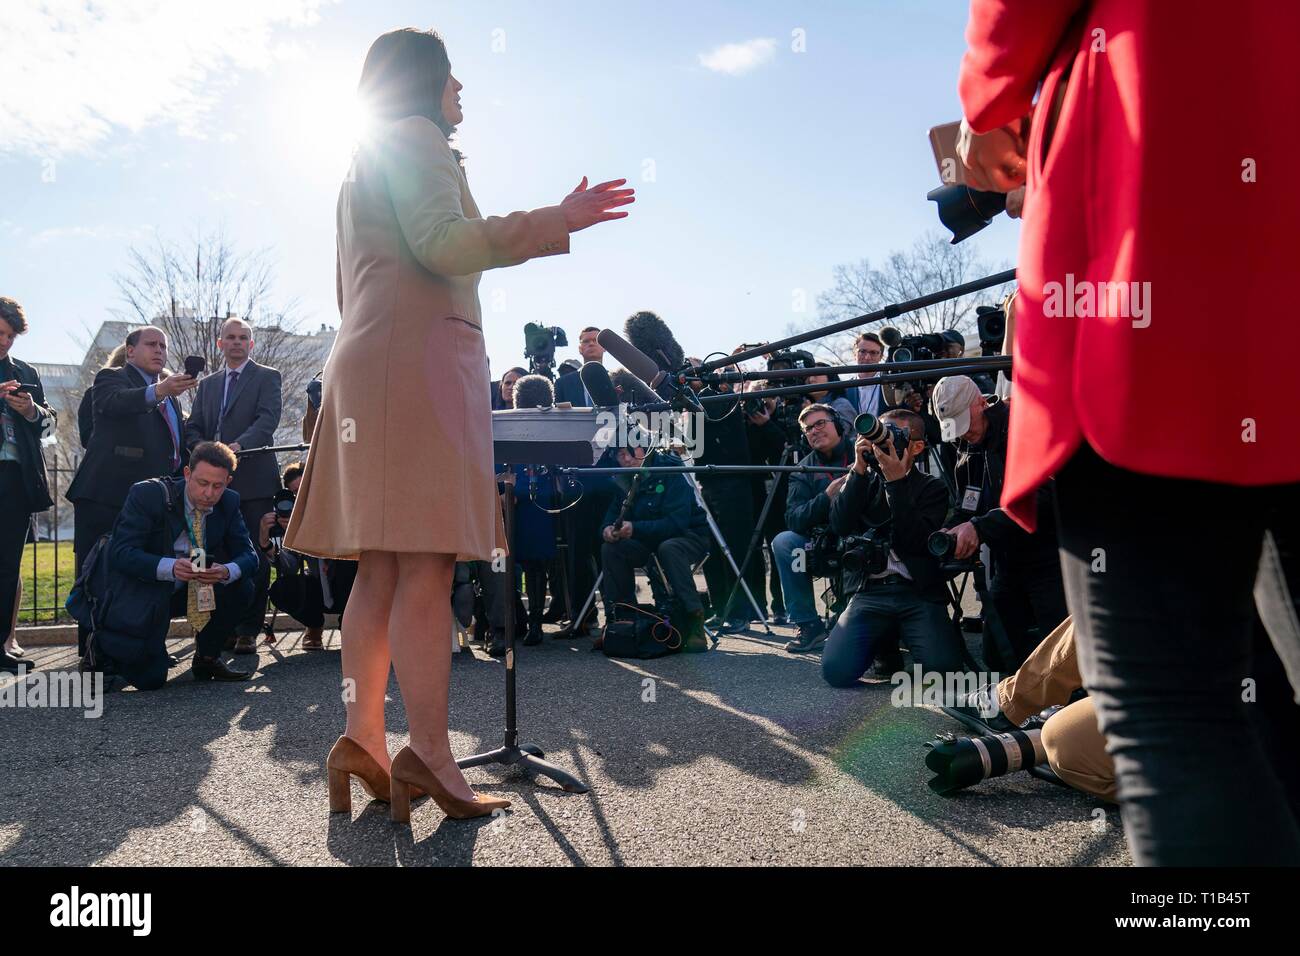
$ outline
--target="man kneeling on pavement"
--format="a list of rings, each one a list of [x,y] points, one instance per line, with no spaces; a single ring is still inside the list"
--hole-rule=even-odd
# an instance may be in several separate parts
[[[927,671],[942,673],[961,671],[967,659],[961,636],[948,613],[948,597],[940,564],[927,548],[928,537],[942,526],[949,509],[949,493],[943,480],[920,473],[912,464],[926,449],[925,424],[920,414],[897,408],[881,415],[880,420],[901,432],[896,440],[892,431],[879,445],[860,435],[856,440],[854,465],[830,505],[830,526],[839,538],[856,537],[862,540],[860,564],[851,567],[845,555],[844,589],[852,596],[827,640],[822,655],[822,677],[834,687],[852,687],[870,665],[879,646],[899,638],[908,646],[916,663]],[[895,440],[906,443],[897,450]]]
[[[157,689],[166,682],[170,662],[166,642],[171,617],[185,615],[195,630],[195,652],[191,672],[196,680],[242,681],[251,677],[250,672],[230,668],[219,658],[238,622],[252,603],[258,561],[239,509],[239,495],[228,487],[238,460],[229,447],[218,442],[202,442],[193,448],[183,478],[150,479],[133,485],[115,522],[108,550],[108,586],[94,637],[96,662],[141,690]]]
[[[1043,723],[1041,740],[1050,768],[1070,786],[1113,803],[1118,802],[1116,772],[1097,721],[1095,706],[1092,697],[1071,700],[1083,685],[1075,648],[1073,618],[1067,617],[1030,654],[1014,675],[1002,680],[994,687],[983,686],[967,705],[997,732],[1005,732],[1014,729],[1049,706],[1064,705]]]

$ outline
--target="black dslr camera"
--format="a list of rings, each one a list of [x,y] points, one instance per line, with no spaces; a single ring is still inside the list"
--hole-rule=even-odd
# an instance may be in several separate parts
[[[282,489],[276,492],[273,501],[273,512],[278,520],[269,527],[268,538],[277,541],[282,541],[285,529],[280,525],[280,518],[287,522],[291,516],[296,496],[293,492],[286,489]]]
[[[547,327],[534,323],[527,323],[524,328],[525,340],[525,357],[529,360],[529,373],[551,376],[554,363],[556,347],[568,347],[568,341],[565,332],[558,326]]]
[[[862,535],[852,535],[844,537],[840,540],[841,554],[840,559],[843,569],[850,572],[869,575],[883,573],[887,568],[891,544],[890,535],[882,529],[872,529]]]

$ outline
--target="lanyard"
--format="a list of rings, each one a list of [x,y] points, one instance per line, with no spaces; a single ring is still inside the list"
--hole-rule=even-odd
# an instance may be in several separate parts
[[[193,526],[190,519],[189,514],[183,507],[183,517],[187,534],[192,548],[198,548]],[[205,514],[200,512],[196,509],[195,513],[200,515]]]

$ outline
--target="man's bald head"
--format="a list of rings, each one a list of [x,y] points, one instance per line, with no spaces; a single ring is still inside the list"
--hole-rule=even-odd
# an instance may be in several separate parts
[[[253,334],[251,324],[237,317],[229,317],[221,324],[218,339],[218,346],[224,355],[227,366],[233,368],[240,366],[249,358],[253,345]]]

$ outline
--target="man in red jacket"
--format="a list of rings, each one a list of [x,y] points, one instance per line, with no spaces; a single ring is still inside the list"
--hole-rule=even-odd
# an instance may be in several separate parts
[[[1300,196],[1289,170],[1300,149],[1300,84],[1291,49],[1300,21],[1295,5],[1127,0],[973,0],[959,85],[965,120],[963,155],[972,187],[1006,191],[1025,185],[1015,346],[1016,383],[1003,505],[1020,523],[1033,528],[1035,489],[1056,474],[1063,569],[1079,632],[1079,657],[1115,762],[1129,843],[1139,864],[1300,863],[1300,829],[1249,721],[1251,599],[1262,543],[1283,534],[1282,511],[1300,490],[1300,424],[1286,349]],[[1231,331],[1239,359],[1230,367],[1204,345]]]

